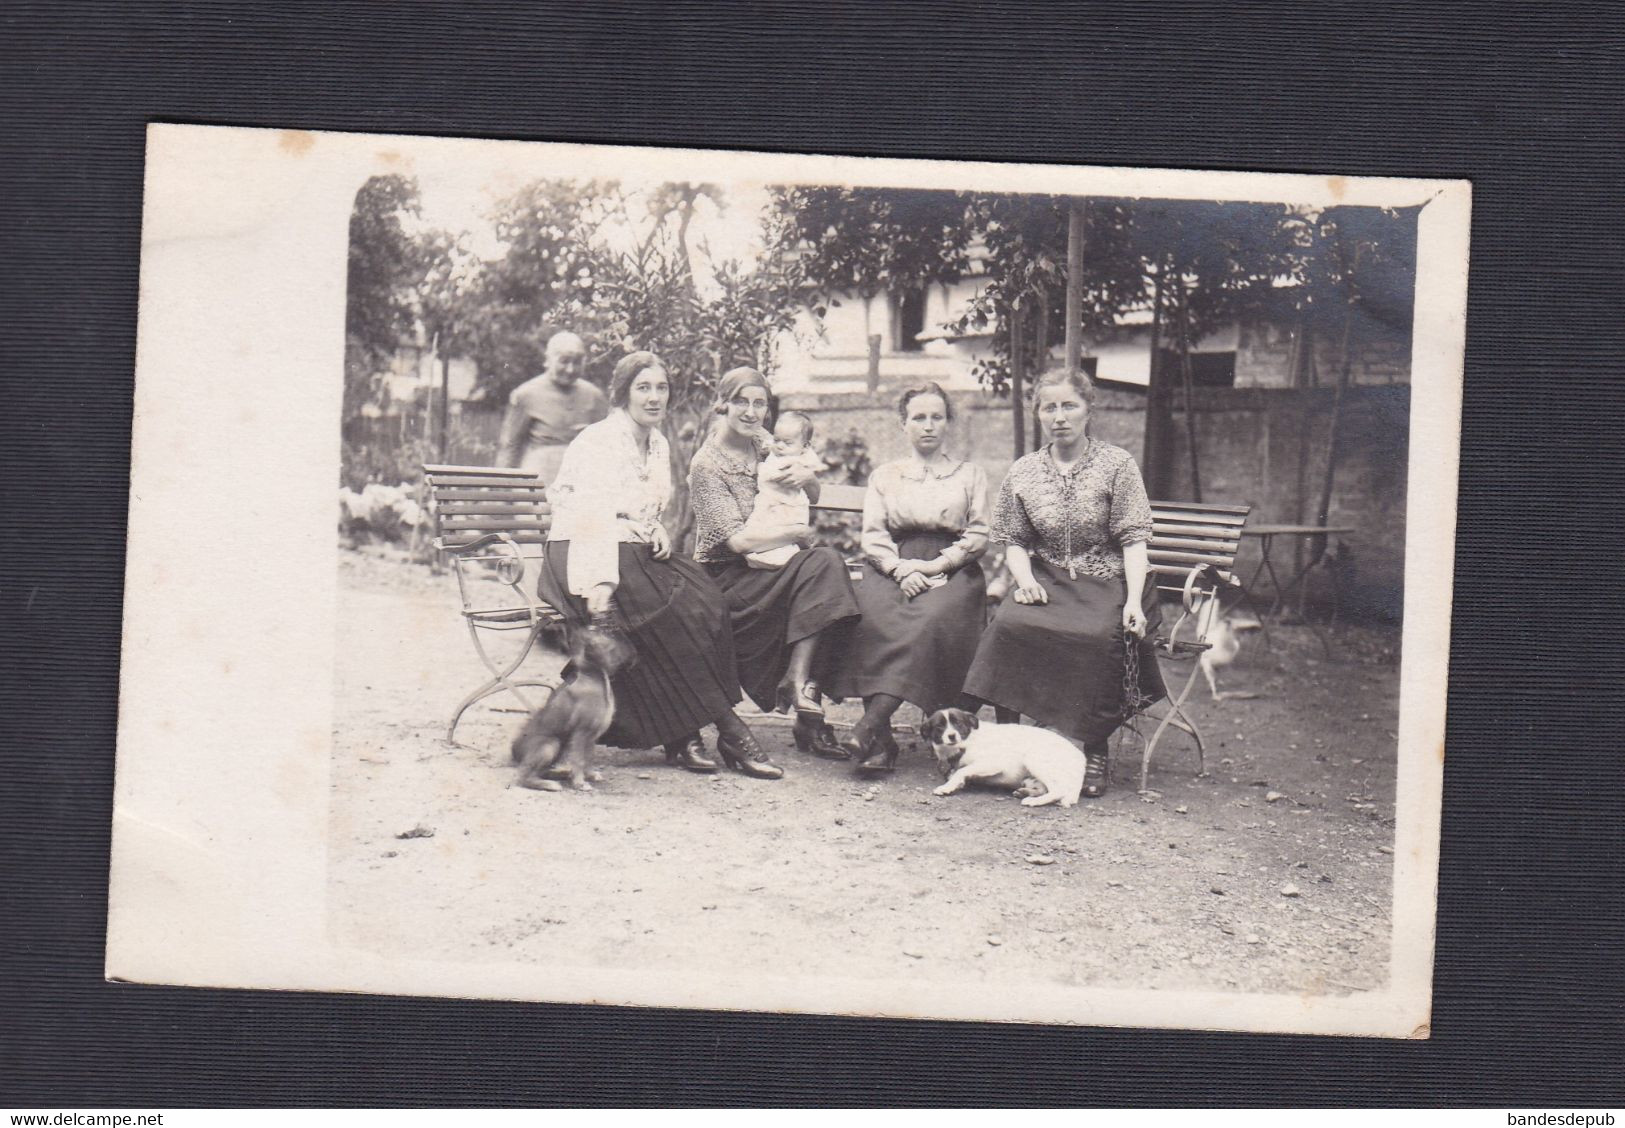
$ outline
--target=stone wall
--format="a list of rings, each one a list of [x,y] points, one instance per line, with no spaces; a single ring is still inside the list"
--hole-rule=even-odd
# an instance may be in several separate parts
[[[1409,383],[1411,344],[1408,327],[1393,326],[1357,314],[1350,330],[1351,382],[1360,385],[1388,385]],[[1290,387],[1294,328],[1287,322],[1257,322],[1237,327],[1235,343],[1236,359],[1235,387]],[[1316,370],[1320,384],[1335,383],[1341,362],[1342,341],[1340,332],[1316,334],[1314,344]]]
[[[1194,404],[1204,501],[1253,505],[1250,522],[1291,523],[1314,520],[1328,449],[1331,388],[1199,388]],[[1344,400],[1344,439],[1329,517],[1330,524],[1355,527],[1343,545],[1355,568],[1345,583],[1345,614],[1367,620],[1397,621],[1401,605],[1410,388],[1400,384],[1353,387]],[[895,405],[896,389],[883,389],[875,395],[794,393],[783,396],[783,407],[807,411],[814,419],[819,441],[855,433],[865,441],[875,465],[906,454]],[[977,392],[952,393],[956,424],[949,449],[984,466],[996,488],[1012,460],[1013,428],[1009,403]],[[1122,446],[1139,458],[1143,448],[1144,392],[1101,389],[1091,421],[1091,434]],[[1175,394],[1172,495],[1191,497],[1182,396]],[[1239,563],[1243,578],[1250,577],[1258,562],[1258,542],[1248,537]],[[1297,545],[1281,539],[1274,548],[1273,563],[1292,567]],[[1032,446],[1035,420],[1027,413],[1027,440]],[[1323,583],[1311,586],[1311,597],[1323,595]]]

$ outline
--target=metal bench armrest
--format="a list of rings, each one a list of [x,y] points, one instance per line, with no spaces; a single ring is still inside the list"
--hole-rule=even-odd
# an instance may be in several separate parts
[[[1194,565],[1190,569],[1182,586],[1182,612],[1159,645],[1169,656],[1178,653],[1195,653],[1211,648],[1205,639],[1214,617],[1219,583],[1228,581],[1230,573],[1221,570],[1217,571],[1217,582],[1201,580],[1204,571],[1213,565]],[[1181,642],[1177,636],[1182,624],[1192,616],[1196,616],[1196,637],[1188,642]]]
[[[526,563],[518,543],[506,531],[483,535],[465,545],[447,546],[438,538],[434,545],[451,556],[465,616],[475,609],[470,605],[465,566],[478,560],[495,561],[493,570],[497,581],[509,587],[523,604],[531,607],[533,621],[549,608],[524,589],[523,583],[526,572]]]

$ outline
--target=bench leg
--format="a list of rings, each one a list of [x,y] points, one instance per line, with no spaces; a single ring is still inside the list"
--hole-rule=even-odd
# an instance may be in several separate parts
[[[528,712],[535,708],[527,697],[519,691],[520,687],[555,688],[555,683],[530,679],[515,680],[511,676],[527,658],[546,625],[538,620],[529,629],[524,644],[514,659],[503,668],[487,652],[480,637],[479,628],[471,621],[467,622],[470,636],[482,661],[491,672],[493,678],[474,690],[463,699],[454,712],[449,723],[446,738],[447,745],[455,745],[455,731],[462,715],[471,706],[484,698],[505,690],[513,693]]]
[[[1200,772],[1205,774],[1205,754],[1204,743],[1199,730],[1184,711],[1183,707],[1196,683],[1200,667],[1198,663],[1193,663],[1191,673],[1177,699],[1171,703],[1166,714],[1162,717],[1150,740],[1146,742],[1142,754],[1139,790],[1146,791],[1148,786],[1149,767],[1154,750],[1164,731],[1171,724],[1189,733],[1196,741]]]
[[[485,698],[505,690],[513,693],[524,706],[527,712],[532,711],[536,708],[519,690],[520,687],[537,688],[551,690],[557,688],[554,683],[533,679],[519,679],[488,683],[475,690],[461,702],[452,716],[445,739],[447,744],[455,746],[455,731],[462,715],[470,706]]]

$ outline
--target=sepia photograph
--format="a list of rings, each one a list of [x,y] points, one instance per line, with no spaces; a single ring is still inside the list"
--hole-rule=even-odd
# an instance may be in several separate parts
[[[145,982],[1005,1021],[1428,1036],[1467,248],[1464,182],[907,161],[155,125],[149,140],[108,976]],[[179,529],[212,529],[205,560],[166,552]],[[179,943],[162,923],[179,911],[217,922]],[[207,555],[254,562],[228,584]]]

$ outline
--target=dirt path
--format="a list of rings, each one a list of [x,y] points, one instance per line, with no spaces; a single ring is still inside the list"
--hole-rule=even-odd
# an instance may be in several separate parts
[[[1070,810],[1026,807],[994,791],[937,798],[929,749],[908,747],[895,776],[875,784],[793,751],[786,721],[767,719],[758,728],[787,778],[763,783],[729,773],[707,778],[666,767],[658,753],[599,749],[604,781],[592,794],[547,794],[508,787],[507,745],[524,716],[478,706],[465,717],[455,749],[440,740],[450,708],[483,675],[458,615],[453,580],[414,566],[346,552],[341,576],[330,883],[332,926],[340,942],[390,954],[465,961],[493,959],[603,967],[739,969],[765,957],[815,976],[1040,981],[1132,987],[1344,994],[1384,985],[1388,949],[1398,664],[1384,638],[1346,631],[1338,661],[1326,662],[1308,631],[1281,627],[1232,666],[1227,685],[1260,692],[1259,699],[1213,703],[1201,689],[1193,711],[1211,738],[1207,777],[1197,777],[1193,746],[1177,733],[1164,738],[1145,797],[1134,791],[1135,766],[1119,763],[1110,795]],[[419,826],[433,836],[397,839]],[[1169,663],[1170,681],[1189,668]]]

